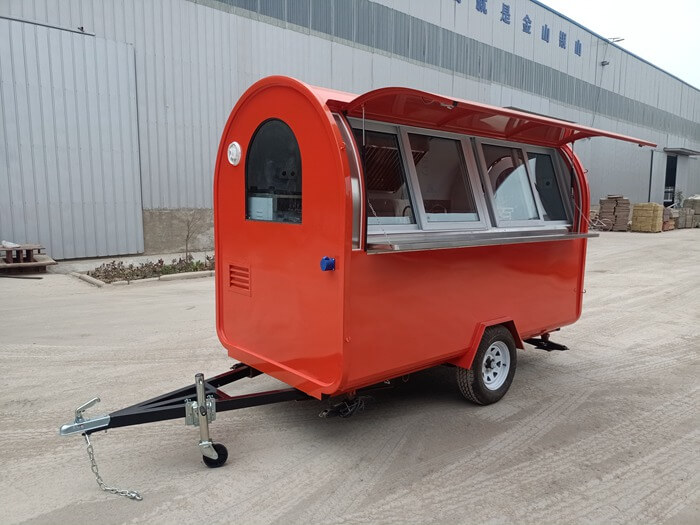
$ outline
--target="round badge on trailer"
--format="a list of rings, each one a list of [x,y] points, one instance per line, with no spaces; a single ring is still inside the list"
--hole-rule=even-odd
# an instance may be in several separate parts
[[[234,141],[229,145],[228,150],[228,160],[233,166],[237,166],[239,164],[241,157],[241,153],[242,151],[239,143]]]

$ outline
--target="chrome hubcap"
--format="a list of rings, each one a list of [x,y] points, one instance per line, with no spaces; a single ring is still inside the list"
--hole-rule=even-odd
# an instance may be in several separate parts
[[[510,355],[508,347],[504,342],[496,341],[490,345],[484,355],[482,366],[482,376],[484,384],[489,390],[498,390],[504,383],[508,375],[510,367]]]

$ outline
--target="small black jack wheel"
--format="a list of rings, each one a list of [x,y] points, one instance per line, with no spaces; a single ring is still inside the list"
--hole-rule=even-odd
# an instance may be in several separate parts
[[[220,467],[225,464],[228,458],[228,452],[226,448],[223,444],[215,443],[212,445],[219,457],[215,460],[210,458],[206,456],[202,456],[203,461],[206,466],[210,468],[216,468]]]

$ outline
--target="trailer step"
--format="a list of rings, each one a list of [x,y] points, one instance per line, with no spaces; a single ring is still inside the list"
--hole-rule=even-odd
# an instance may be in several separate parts
[[[541,349],[548,351],[563,351],[568,350],[567,346],[550,341],[548,338],[532,338],[528,339],[525,339],[524,342],[532,345],[536,348]]]

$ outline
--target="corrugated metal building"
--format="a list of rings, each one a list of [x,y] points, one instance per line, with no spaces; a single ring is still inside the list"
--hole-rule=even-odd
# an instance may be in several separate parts
[[[700,192],[700,160],[691,154],[700,150],[700,91],[533,0],[149,0],[5,0],[0,3],[0,238],[22,242],[41,242],[56,259],[180,249],[189,228],[202,248],[211,242],[212,177],[218,141],[227,116],[240,94],[257,79],[270,74],[286,74],[314,84],[358,93],[385,85],[403,85],[501,106],[509,106],[652,140],[660,145],[655,151],[601,139],[581,140],[575,145],[589,171],[593,202],[608,193],[624,193],[633,201],[662,201],[680,190],[685,196]]]

